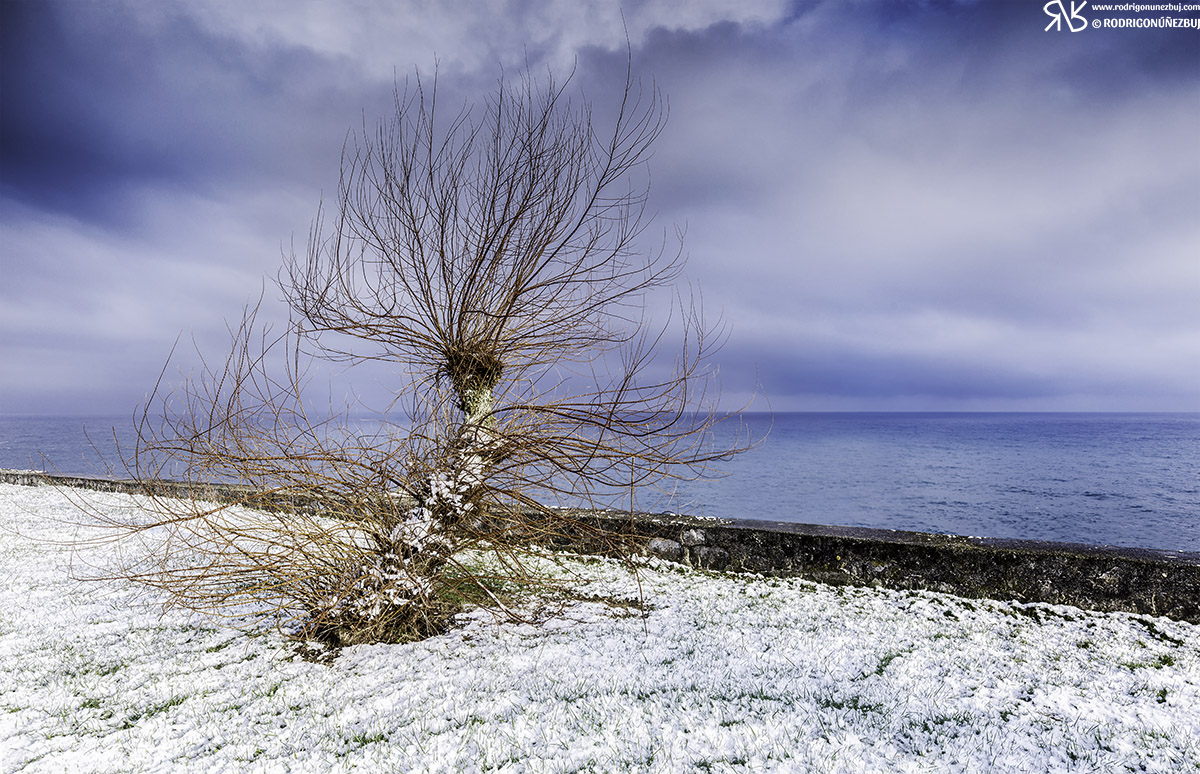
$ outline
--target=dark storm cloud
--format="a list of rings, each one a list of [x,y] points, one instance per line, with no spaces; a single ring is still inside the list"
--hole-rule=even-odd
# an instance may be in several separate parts
[[[781,357],[777,342],[757,342],[722,359],[722,370],[729,387],[744,391],[747,386],[729,378],[731,371],[753,372],[763,385],[785,385],[792,393],[857,399],[922,397],[937,401],[1046,398],[1078,386],[1058,381],[1046,374],[1018,373],[997,364],[959,359],[950,360],[930,355],[834,348],[827,342],[796,342],[789,350],[789,357]],[[787,398],[785,392],[775,397]]]
[[[363,93],[340,90],[338,83],[355,83],[337,66],[300,47],[279,46],[256,52],[202,29],[183,14],[165,13],[150,26],[125,4],[62,3],[16,0],[5,4],[3,69],[6,74],[0,113],[0,158],[6,195],[40,209],[64,213],[90,221],[126,218],[122,194],[139,187],[159,185],[214,191],[231,180],[257,174],[279,176],[313,171],[305,161],[312,136],[329,126],[322,116],[337,115],[340,126],[363,105]]]
[[[1144,30],[1148,34],[1130,34],[1128,29],[1086,29],[1087,35],[1049,33],[1044,26],[1053,19],[1043,9],[1044,3],[1003,0],[916,0],[908,2],[821,3],[819,12],[831,12],[826,20],[883,48],[907,44],[916,55],[919,69],[940,68],[957,63],[966,86],[985,87],[1022,70],[1012,56],[1021,51],[1033,56],[1046,82],[1065,84],[1106,101],[1138,89],[1149,88],[1157,90],[1200,74],[1200,57],[1193,38],[1167,29]],[[1093,20],[1112,15],[1095,12],[1084,4],[1081,11]]]
[[[18,2],[4,3],[0,164],[0,219],[4,281],[0,285],[0,356],[7,365],[0,374],[0,413],[127,411],[152,387],[176,338],[195,339],[207,357],[219,357],[226,340],[225,320],[236,317],[278,267],[280,248],[294,233],[303,236],[323,189],[335,186],[340,145],[359,110],[390,97],[391,80],[364,78],[352,62],[326,57],[303,46],[275,40],[256,46],[201,25],[174,4]],[[196,354],[181,346],[169,373],[195,366]],[[264,315],[273,319],[283,313],[271,308]]]

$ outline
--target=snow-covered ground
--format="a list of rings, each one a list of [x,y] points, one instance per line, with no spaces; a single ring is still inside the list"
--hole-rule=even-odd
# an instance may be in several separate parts
[[[65,496],[52,488],[0,487],[0,770],[37,772],[446,771],[572,772],[577,771],[980,771],[1200,771],[1200,627],[1154,617],[1090,613],[1066,607],[965,600],[941,594],[826,587],[802,581],[690,572],[654,561],[639,573],[647,614],[624,602],[638,600],[638,580],[614,562],[578,561],[584,600],[539,625],[498,623],[476,612],[450,633],[414,644],[354,647],[327,666],[293,657],[297,646],[271,630],[249,635],[179,611],[161,615],[144,591],[122,584],[77,583],[69,576],[104,560],[105,546],[71,548],[44,540],[74,535],[59,522],[79,519]],[[90,501],[110,509],[135,507],[130,496],[86,493]]]

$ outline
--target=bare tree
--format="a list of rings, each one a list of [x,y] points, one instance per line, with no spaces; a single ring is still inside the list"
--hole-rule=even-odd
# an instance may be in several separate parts
[[[709,431],[717,420],[708,358],[720,338],[691,297],[675,292],[672,319],[654,328],[645,315],[651,293],[673,290],[683,264],[682,251],[644,250],[647,189],[636,182],[667,115],[658,91],[642,92],[629,76],[609,131],[598,133],[590,105],[561,84],[526,77],[501,83],[479,110],[464,109],[447,119],[439,104],[436,79],[395,93],[395,116],[345,145],[336,207],[318,212],[304,254],[287,256],[278,281],[294,314],[292,327],[276,338],[260,330],[252,308],[235,331],[230,358],[161,399],[163,412],[146,412],[131,469],[143,481],[179,475],[199,488],[216,480],[242,484],[247,509],[154,497],[158,520],[136,527],[164,534],[153,563],[129,568],[128,575],[169,590],[181,604],[207,609],[225,604],[300,620],[307,634],[340,644],[421,636],[437,630],[462,599],[507,610],[497,585],[524,577],[520,553],[532,531],[562,528],[567,517],[553,505],[592,505],[612,493],[706,473],[707,465],[738,450],[712,446]],[[367,433],[335,412],[314,412],[305,401],[305,368],[312,357],[355,364],[383,360],[395,371],[394,399],[385,411],[404,415]],[[666,343],[680,337],[671,363],[663,362]]]

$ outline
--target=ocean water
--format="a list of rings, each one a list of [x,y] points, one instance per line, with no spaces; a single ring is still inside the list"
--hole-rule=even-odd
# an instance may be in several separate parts
[[[34,470],[73,475],[111,475],[123,477],[125,472],[120,460],[122,452],[133,450],[136,436],[131,416],[53,417],[0,416],[0,468]]]
[[[746,426],[755,438],[770,430],[762,444],[724,465],[725,479],[680,486],[676,510],[704,515],[909,530],[966,535],[1200,551],[1200,414],[968,413],[796,413],[746,417]]]
[[[1200,414],[964,413],[783,413],[744,415],[743,427],[759,445],[722,466],[725,476],[712,481],[684,483],[663,492],[640,492],[637,508],[712,516],[883,528],[993,537],[1077,542],[1200,552]],[[105,458],[122,474],[113,438],[132,449],[133,434],[128,417],[62,418],[0,418],[0,467],[45,469],[78,474],[106,473]],[[732,422],[718,433],[734,431]]]

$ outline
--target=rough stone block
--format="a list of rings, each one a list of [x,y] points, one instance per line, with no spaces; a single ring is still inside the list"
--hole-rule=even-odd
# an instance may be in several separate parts
[[[647,549],[650,554],[659,558],[669,561],[678,562],[682,560],[682,554],[683,550],[681,544],[677,541],[661,538],[653,538],[648,542]]]
[[[723,570],[729,565],[729,554],[725,549],[703,546],[695,549],[694,553],[696,560],[696,565],[701,568],[716,570]]]
[[[681,534],[681,538],[680,542],[685,546],[693,546],[702,545],[706,542],[706,538],[704,530],[698,529],[684,529]]]

